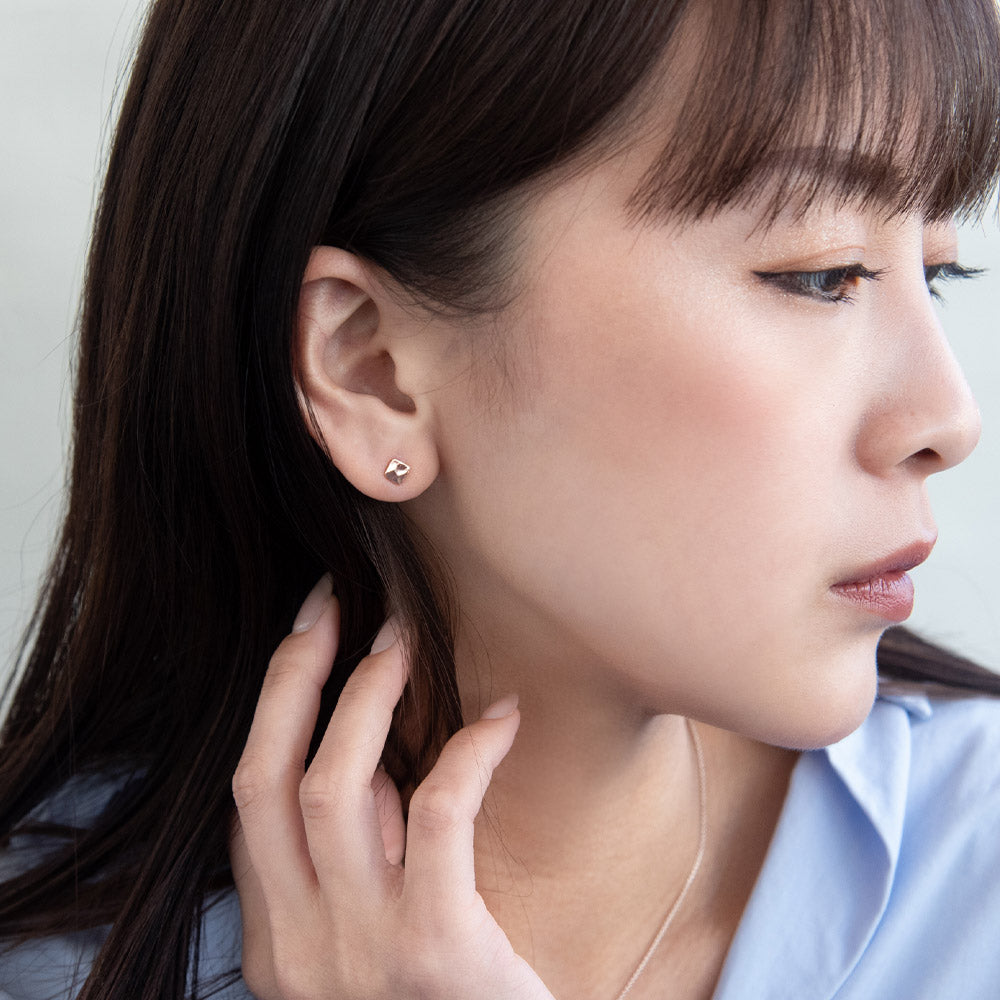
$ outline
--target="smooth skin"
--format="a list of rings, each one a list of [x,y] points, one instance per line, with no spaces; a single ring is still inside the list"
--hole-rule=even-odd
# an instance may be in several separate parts
[[[262,1000],[531,997],[613,1000],[641,957],[691,867],[697,841],[698,785],[684,717],[698,720],[708,772],[709,845],[701,876],[630,1000],[710,997],[780,813],[797,750],[837,741],[862,723],[875,693],[875,649],[886,622],[838,596],[833,586],[904,546],[934,538],[925,480],[964,459],[979,437],[978,411],[939,327],[927,283],[957,255],[954,226],[825,202],[764,229],[752,207],[732,208],[692,225],[635,222],[627,206],[656,150],[643,143],[539,190],[522,218],[518,295],[502,313],[478,321],[428,314],[376,269],[340,249],[316,248],[304,277],[299,328],[300,390],[309,401],[334,462],[356,488],[379,500],[399,503],[449,565],[462,606],[456,656],[465,718],[480,719],[457,735],[412,801],[403,870],[392,794],[376,767],[404,670],[397,645],[366,659],[344,692],[319,755],[305,775],[301,766],[335,644],[335,612],[287,640],[275,656],[235,787],[242,829],[235,842],[248,982]],[[505,692],[517,692],[520,707],[502,719],[480,718],[483,707]],[[394,456],[413,470],[398,487],[382,476]]]

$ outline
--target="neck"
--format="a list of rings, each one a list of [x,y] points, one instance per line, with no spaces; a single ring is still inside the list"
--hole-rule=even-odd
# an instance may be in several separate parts
[[[477,887],[516,950],[533,965],[556,996],[572,996],[585,1000],[614,1000],[640,961],[690,873],[698,851],[700,799],[697,759],[684,717],[649,714],[584,681],[585,670],[574,670],[577,683],[558,682],[567,665],[532,661],[532,670],[518,669],[500,659],[492,647],[489,676],[493,693],[519,692],[522,723],[513,748],[494,776],[476,828]],[[702,984],[690,996],[708,995],[763,859],[796,755],[748,741],[725,731],[697,723],[705,747],[708,849],[697,878],[650,965],[628,996],[637,1000],[669,980],[677,997],[678,972],[669,965],[671,939],[691,937],[711,954],[688,977]],[[467,717],[474,718],[484,702],[474,670],[460,671]]]

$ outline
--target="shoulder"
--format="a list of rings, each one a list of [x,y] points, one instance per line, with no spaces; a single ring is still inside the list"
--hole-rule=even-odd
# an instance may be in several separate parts
[[[107,933],[106,927],[92,929],[35,939],[16,945],[0,940],[0,1000],[59,1000],[77,995],[88,975],[94,958]],[[14,833],[0,854],[0,884],[19,877],[38,865],[53,851],[63,846],[73,830],[82,829],[93,822],[113,796],[120,791],[127,779],[122,773],[78,776],[68,781],[31,813],[28,819],[34,828],[31,833]]]
[[[38,939],[7,949],[0,942],[0,1000],[72,1000],[81,991],[108,932],[107,927]],[[253,1000],[239,973],[242,934],[239,906],[234,890],[212,897],[205,908],[198,952],[198,977],[199,995],[209,995],[219,1000]]]
[[[78,995],[107,936],[108,926],[34,939],[14,945],[0,940],[0,1000],[70,1000]],[[114,796],[127,793],[127,785],[136,773],[132,770],[74,778],[31,814],[31,819],[45,831],[51,823],[63,832],[15,835],[0,853],[0,886],[38,864],[58,844],[64,844],[67,832],[91,825]],[[205,906],[198,952],[198,978],[201,989],[220,1000],[251,1000],[239,974],[242,934],[239,907],[234,889],[211,897]]]
[[[0,1000],[67,1000],[77,995],[84,985],[94,958],[106,934],[104,928],[33,940],[16,947],[5,947],[0,943]]]
[[[6,949],[0,944],[0,1000],[72,1000],[82,989],[107,934],[107,927],[39,939]],[[214,897],[206,906],[198,952],[198,977],[199,995],[209,995],[219,1000],[253,1000],[239,973],[242,934],[238,902],[234,890]]]

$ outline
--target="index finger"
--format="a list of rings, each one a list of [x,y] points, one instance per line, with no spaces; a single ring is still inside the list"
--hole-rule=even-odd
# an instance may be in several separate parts
[[[323,738],[301,786],[299,796],[311,858],[320,884],[335,888],[351,873],[365,881],[387,861],[372,781],[380,761],[395,709],[408,677],[406,657],[393,619],[387,620],[367,657],[360,662],[345,684]]]
[[[265,898],[270,902],[302,900],[302,892],[315,885],[315,874],[310,863],[298,799],[299,786],[304,774],[305,762],[320,706],[321,693],[336,654],[339,628],[339,605],[332,595],[330,577],[324,577],[306,600],[319,608],[318,617],[309,628],[286,636],[273,655],[265,677],[248,739],[233,781],[233,789],[250,859],[259,877]]]

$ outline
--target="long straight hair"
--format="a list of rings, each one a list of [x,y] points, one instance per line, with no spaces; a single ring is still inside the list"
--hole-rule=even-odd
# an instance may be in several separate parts
[[[349,485],[304,426],[295,393],[292,342],[300,284],[312,246],[341,246],[374,263],[433,308],[474,315],[500,307],[516,269],[517,208],[534,180],[627,142],[638,114],[664,117],[664,148],[632,204],[638,219],[663,211],[694,219],[742,199],[834,196],[935,218],[982,211],[1000,171],[1000,32],[994,0],[716,0],[297,0],[158,0],[152,5],[116,131],[88,263],[77,365],[71,483],[64,526],[20,661],[20,676],[0,744],[0,837],[45,832],[48,851],[1,888],[0,936],[20,939],[110,925],[82,995],[87,1000],[159,1000],[188,994],[206,893],[232,885],[227,856],[231,777],[246,737],[268,660],[314,579],[329,570],[343,607],[343,634],[320,725],[388,610],[396,611],[408,629],[414,670],[385,756],[405,795],[425,775],[444,740],[461,725],[446,574],[394,505],[372,502]],[[898,634],[882,643],[893,672],[1000,690],[994,676]],[[78,828],[42,824],[36,811],[72,778],[112,774],[120,791]],[[781,154],[806,147],[808,169]],[[677,51],[695,68],[671,72]]]

